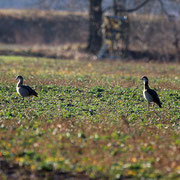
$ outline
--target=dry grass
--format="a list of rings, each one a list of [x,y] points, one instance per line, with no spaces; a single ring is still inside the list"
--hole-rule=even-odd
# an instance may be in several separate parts
[[[62,12],[54,11],[20,10],[0,10],[0,17],[3,23],[1,28],[2,32],[1,41],[1,54],[24,55],[38,56],[45,57],[54,57],[64,59],[84,59],[90,58],[81,51],[86,45],[88,37],[88,15],[84,13]],[[131,54],[135,53],[132,58],[137,59],[145,59],[167,61],[179,61],[179,37],[180,26],[178,21],[169,21],[165,16],[145,15],[134,15],[130,15],[130,23],[131,31],[129,35],[130,39],[130,44],[129,49]],[[11,24],[16,24],[12,30]]]
[[[0,12],[0,16],[9,16],[19,18],[28,18],[26,17],[31,18],[35,17],[48,18],[55,18],[61,16],[72,16],[70,15],[75,16],[73,15],[78,16],[82,16],[86,18],[88,17],[87,13],[83,12],[84,13],[80,12],[74,12],[62,11],[58,11],[38,10],[40,9],[36,10],[37,9],[31,10],[33,9],[29,10],[24,10],[8,9],[1,9]]]

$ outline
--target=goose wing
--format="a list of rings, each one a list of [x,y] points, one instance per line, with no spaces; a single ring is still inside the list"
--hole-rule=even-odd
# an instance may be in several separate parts
[[[33,95],[37,97],[38,96],[37,92],[30,87],[28,86],[23,85],[22,88],[25,88],[27,91],[28,89],[29,95]]]
[[[157,93],[155,93],[157,92],[151,89],[148,89],[147,91],[151,96],[152,97],[154,102],[160,106],[158,107],[161,107],[161,103]]]

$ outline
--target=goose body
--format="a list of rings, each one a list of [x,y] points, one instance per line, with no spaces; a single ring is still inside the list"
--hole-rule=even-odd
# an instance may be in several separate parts
[[[158,95],[155,90],[150,89],[148,83],[148,78],[145,76],[144,76],[140,79],[144,81],[144,87],[143,94],[144,98],[148,101],[148,110],[149,108],[149,104],[152,103],[156,103],[160,108],[162,107],[161,104],[160,100],[158,96]]]
[[[37,97],[38,96],[37,92],[32,89],[31,87],[24,85],[23,84],[23,77],[21,76],[17,76],[16,80],[17,78],[19,80],[17,84],[16,89],[18,94],[23,97],[23,101],[24,99],[24,97],[32,96],[36,96]]]

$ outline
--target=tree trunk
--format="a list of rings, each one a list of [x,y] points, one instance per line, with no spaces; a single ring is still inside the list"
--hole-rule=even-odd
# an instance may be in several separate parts
[[[126,7],[125,6],[126,4],[126,0],[113,0],[113,5],[114,15],[117,16],[125,16],[123,15],[127,12],[125,12]],[[123,9],[125,11],[120,12],[122,11],[119,11],[119,9]]]
[[[100,49],[102,44],[102,34],[101,30],[102,18],[102,9],[101,4],[102,6],[102,0],[89,0],[89,32],[88,43],[87,50],[88,52],[96,54]]]

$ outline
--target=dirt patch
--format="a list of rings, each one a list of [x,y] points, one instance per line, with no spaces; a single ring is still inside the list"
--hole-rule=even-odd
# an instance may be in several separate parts
[[[21,167],[17,164],[13,164],[8,162],[1,159],[0,162],[0,168],[1,166],[0,173],[0,179],[8,179],[8,180],[12,179],[25,180],[23,179],[30,180],[37,180],[50,179],[57,180],[61,179],[74,180],[89,180],[91,179],[87,176],[83,174],[73,174],[65,172],[55,171],[47,171],[43,170],[39,171],[31,171],[26,167]]]

